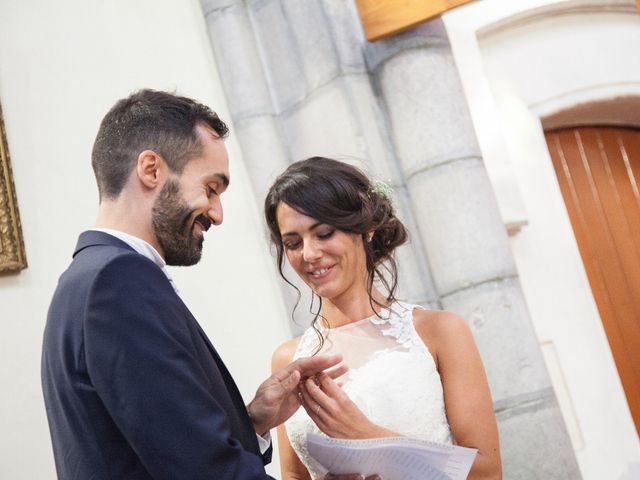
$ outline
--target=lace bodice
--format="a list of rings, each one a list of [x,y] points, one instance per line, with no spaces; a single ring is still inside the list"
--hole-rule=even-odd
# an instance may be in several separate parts
[[[405,436],[450,444],[452,439],[445,412],[441,380],[432,356],[415,329],[413,321],[413,310],[420,307],[395,301],[388,309],[381,310],[380,317],[374,316],[333,329],[321,329],[325,342],[320,353],[341,353],[350,369],[340,380],[344,382],[343,390],[372,422]],[[300,408],[285,424],[286,430],[292,446],[315,480],[328,472],[309,456],[306,446],[306,432],[321,433],[304,409]],[[310,327],[301,337],[294,359],[311,355],[317,347],[319,340],[314,330]]]

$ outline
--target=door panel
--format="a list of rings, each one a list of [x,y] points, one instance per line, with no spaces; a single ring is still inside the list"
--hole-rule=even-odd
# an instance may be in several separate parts
[[[636,430],[640,431],[640,156],[640,130],[623,128],[599,127],[581,127],[548,131],[545,134],[556,173],[591,287],[636,426]]]

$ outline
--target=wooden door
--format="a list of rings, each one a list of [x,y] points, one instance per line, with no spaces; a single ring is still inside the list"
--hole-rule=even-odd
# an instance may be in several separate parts
[[[581,127],[548,131],[545,135],[556,173],[592,290],[624,389],[637,431],[640,432],[640,178],[640,129],[601,127]]]
[[[355,0],[358,9],[367,39],[373,41],[395,34],[424,22],[455,7],[468,3],[473,0],[404,0],[400,1],[394,0]]]

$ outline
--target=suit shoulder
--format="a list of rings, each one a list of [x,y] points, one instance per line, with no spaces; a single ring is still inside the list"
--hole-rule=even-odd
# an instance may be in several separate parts
[[[287,365],[292,362],[295,353],[300,341],[301,337],[296,337],[281,344],[274,352],[272,356],[272,370],[275,371],[286,366]]]
[[[160,271],[153,261],[142,255],[130,249],[117,246],[107,245],[95,245],[83,249],[76,254],[67,272],[73,275],[90,276],[94,276],[105,270],[135,270],[146,265],[153,266]]]
[[[97,284],[104,286],[106,281],[109,288],[117,288],[132,281],[139,282],[139,275],[143,275],[147,278],[151,278],[155,275],[165,276],[159,267],[149,259],[138,253],[128,249],[112,246],[97,246],[86,248],[76,254],[72,262],[64,273],[60,276],[54,296],[71,294],[75,297],[85,294],[90,294]]]
[[[153,261],[135,252],[127,252],[111,257],[100,269],[90,283],[85,304],[86,315],[84,324],[87,331],[97,329],[122,329],[124,324],[131,332],[136,328],[149,331],[160,329],[182,339],[183,343],[193,336],[194,329],[190,324],[191,317],[163,271]]]
[[[161,271],[160,267],[150,259],[143,255],[137,252],[120,249],[118,251],[113,253],[108,259],[103,268],[118,269],[138,269],[142,268],[145,269],[150,268],[153,270]]]
[[[120,285],[127,285],[140,282],[141,278],[151,281],[160,279],[167,280],[166,276],[158,265],[148,258],[138,253],[124,250],[119,250],[106,256],[102,262],[98,262],[97,281],[106,281],[110,282],[117,281],[116,283]],[[111,287],[116,284],[110,283]]]

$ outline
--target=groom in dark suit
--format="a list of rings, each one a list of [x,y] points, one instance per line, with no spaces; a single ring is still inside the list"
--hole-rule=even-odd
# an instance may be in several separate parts
[[[299,361],[274,374],[259,387],[254,399],[246,407],[236,386],[212,344],[180,298],[164,265],[193,265],[200,259],[205,231],[223,221],[220,197],[229,184],[228,159],[223,140],[228,128],[209,108],[185,97],[145,89],[118,102],[103,119],[93,148],[92,162],[101,198],[96,228],[80,234],[70,267],[61,277],[48,314],[43,346],[42,380],[58,475],[62,480],[143,479],[267,479],[263,466],[271,459],[269,430],[289,417],[299,406],[297,391],[299,380],[336,365],[340,357],[316,357]]]

